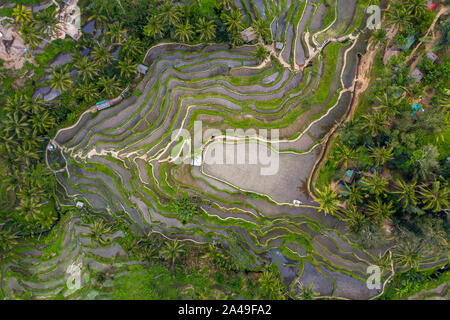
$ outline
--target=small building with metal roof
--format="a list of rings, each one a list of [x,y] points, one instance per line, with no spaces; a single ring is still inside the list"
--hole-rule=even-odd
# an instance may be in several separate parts
[[[81,201],[77,201],[76,203],[76,207],[80,209],[84,207],[84,203]]]
[[[421,81],[423,77],[423,73],[417,68],[415,68],[413,72],[412,71],[411,75],[416,81],[417,82]]]
[[[145,75],[148,69],[148,67],[142,64],[139,64],[137,68],[138,72],[144,75]]]
[[[254,29],[251,27],[249,27],[241,32],[241,35],[243,39],[246,43],[250,42],[256,39],[256,34],[254,33]]]
[[[100,111],[110,107],[111,105],[110,101],[108,100],[103,100],[103,101],[96,103],[97,112],[98,111]]]
[[[412,108],[411,109],[411,113],[414,119],[417,120],[419,115],[424,112],[424,109],[418,104],[414,104]]]
[[[350,169],[346,171],[344,179],[345,183],[350,184],[353,182],[356,175],[355,171]]]
[[[438,56],[432,52],[431,51],[427,53],[426,56],[429,59],[434,63],[438,58]]]

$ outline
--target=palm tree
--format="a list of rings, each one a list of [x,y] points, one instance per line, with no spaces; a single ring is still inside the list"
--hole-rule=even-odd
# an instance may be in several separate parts
[[[42,137],[33,135],[33,132],[31,132],[31,134],[27,136],[25,136],[23,140],[21,142],[23,147],[28,149],[37,150],[39,146],[39,143],[43,141]]]
[[[371,155],[370,155],[375,161],[377,167],[383,166],[387,161],[393,158],[393,147],[389,147],[382,146],[384,147],[380,147],[370,148]]]
[[[219,248],[210,244],[209,243],[208,250],[202,257],[202,258],[211,260],[215,265],[220,266],[221,266],[222,262],[226,260],[224,255],[222,253]]]
[[[268,54],[268,53],[265,47],[261,45],[259,45],[254,53],[255,57],[259,63],[261,63],[267,58]]]
[[[317,190],[318,196],[318,200],[314,200],[320,204],[319,211],[320,212],[325,212],[325,214],[329,214],[333,215],[337,212],[339,208],[338,205],[339,201],[338,200],[339,196],[335,192],[331,190],[331,186],[326,186],[323,191],[319,190]]]
[[[112,61],[113,57],[106,46],[102,44],[97,44],[94,48],[92,54],[94,61],[98,63],[99,64],[109,65]]]
[[[189,42],[194,34],[193,27],[189,22],[189,19],[188,19],[184,22],[186,23],[181,23],[177,25],[177,27],[175,31],[175,36],[182,42]]]
[[[38,215],[40,211],[40,207],[39,202],[35,197],[30,197],[28,198],[23,198],[21,199],[18,207],[17,208],[20,213],[25,219],[26,221],[30,222],[34,220]]]
[[[402,179],[404,178],[399,178],[401,179],[396,180],[396,191],[392,192],[395,194],[399,194],[398,199],[400,202],[403,208],[405,209],[411,206],[416,206],[417,203],[416,188],[417,181],[413,181],[413,182],[409,184]]]
[[[35,151],[33,150],[28,146],[21,144],[23,145],[19,145],[17,149],[17,154],[20,160],[24,160],[24,161],[28,167],[31,163],[31,160],[39,160],[39,157]]]
[[[222,13],[221,18],[227,26],[227,31],[232,32],[238,32],[242,30],[243,29],[243,25],[242,20],[243,20],[243,16],[239,9],[237,8],[233,10],[232,9],[228,15],[224,12]]]
[[[91,243],[92,247],[93,245],[94,240],[98,242],[101,246],[102,245],[106,244],[109,240],[105,240],[103,236],[111,232],[112,228],[112,227],[106,225],[105,221],[103,219],[99,218],[93,222],[91,231],[90,233]]]
[[[200,36],[200,40],[205,41],[209,41],[214,39],[215,37],[216,26],[214,22],[214,20],[206,20],[206,18],[202,17],[200,17],[197,25],[197,29]]]
[[[425,205],[423,209],[427,210],[431,210],[434,212],[439,212],[449,207],[449,202],[450,188],[446,185],[441,186],[441,182],[439,180],[435,180],[432,184],[432,188],[420,186],[419,194],[421,195],[422,201]]]
[[[371,201],[368,203],[367,212],[370,216],[377,220],[379,220],[390,219],[391,215],[396,211],[393,208],[393,206],[392,201],[387,202],[383,202],[379,197],[377,197],[375,202]]]
[[[9,112],[22,111],[25,99],[25,95],[21,92],[17,92],[13,94],[8,96],[6,100],[5,111]]]
[[[340,143],[336,145],[336,149],[335,154],[336,152],[336,158],[339,159],[339,164],[343,164],[346,169],[348,166],[348,162],[354,160],[356,155],[355,150],[349,147],[345,144],[344,143]]]
[[[394,4],[390,9],[386,11],[387,23],[393,25],[401,32],[407,29],[411,26],[411,20],[413,16],[411,9],[401,4]]]
[[[32,117],[32,121],[33,135],[35,136],[49,132],[51,128],[55,125],[56,121],[56,119],[47,111],[45,111],[39,115],[34,115],[36,116]]]
[[[419,266],[423,259],[423,244],[419,242],[404,241],[398,245],[394,250],[393,255],[394,260],[399,266],[403,268],[408,267],[417,270]]]
[[[53,10],[43,10],[37,13],[36,20],[39,24],[39,30],[44,34],[50,37],[50,38],[55,37],[56,33],[60,29],[58,25],[59,21],[57,17],[57,10],[55,9]]]
[[[88,21],[95,20],[95,24],[97,28],[101,28],[105,25],[108,20],[107,16],[100,10],[93,10],[92,14],[88,19]]]
[[[88,57],[82,57],[76,62],[74,66],[77,71],[78,75],[80,76],[83,81],[92,80],[98,75],[98,70],[99,72],[97,65],[91,61]]]
[[[96,12],[100,12],[109,16],[109,12],[114,6],[114,2],[109,0],[95,0],[91,8],[92,9]]]
[[[162,9],[159,15],[164,25],[168,25],[170,27],[174,26],[180,23],[182,15],[181,11],[181,7],[178,5],[173,5],[172,1],[166,1],[166,2],[162,7]]]
[[[31,9],[27,9],[25,5],[19,5],[19,4],[13,9],[12,16],[16,18],[16,22],[21,23],[27,22],[31,21],[32,12]]]
[[[279,279],[274,275],[272,271],[265,269],[258,280],[259,285],[260,283],[260,288],[263,294],[264,298],[273,300],[278,299],[284,299],[284,295],[282,294],[281,285]]]
[[[73,81],[72,80],[69,73],[62,69],[58,70],[54,70],[51,75],[49,80],[50,86],[51,88],[60,92],[64,92],[65,91],[71,86]]]
[[[351,229],[356,232],[358,232],[361,228],[367,221],[367,217],[354,205],[350,204],[348,208],[344,210],[345,216],[344,220],[350,229]]]
[[[28,199],[33,197],[37,199],[38,199],[44,196],[44,191],[40,189],[33,185],[33,183],[28,175],[29,173],[28,172],[24,174],[24,178],[21,185],[20,184],[19,189],[17,193],[17,197],[20,199]]]
[[[267,42],[266,40],[270,38],[271,33],[269,21],[264,19],[259,19],[254,22],[252,26],[254,31],[258,38],[259,39],[265,41],[263,42]]]
[[[220,0],[219,3],[222,7],[228,11],[230,11],[234,4],[234,1],[232,0]]]
[[[427,179],[439,166],[438,158],[439,154],[438,150],[435,146],[431,144],[427,144],[421,149],[414,151],[412,160],[416,165],[414,166],[415,172],[415,177],[422,177],[423,179]]]
[[[377,95],[376,98],[379,103],[379,106],[375,108],[378,111],[389,112],[390,118],[394,118],[400,113],[398,109],[399,106],[401,101],[397,99],[393,98],[389,96],[387,90],[381,95]]]
[[[29,113],[30,111],[34,114],[39,114],[45,110],[47,109],[47,105],[44,99],[43,99],[38,96],[38,97],[27,99],[26,100],[24,103],[25,103],[25,108]]]
[[[382,131],[385,126],[389,125],[389,122],[387,120],[387,114],[384,112],[375,112],[375,113],[364,115],[362,116],[363,120],[361,124],[364,133],[371,135],[373,137],[374,137],[379,134],[378,133]]]
[[[4,120],[3,121],[5,128],[8,132],[10,131],[14,133],[19,139],[23,139],[26,136],[30,134],[30,124],[28,119],[26,115],[17,111],[12,113],[7,113]]]
[[[0,154],[2,154],[4,150],[7,154],[11,154],[16,150],[18,143],[18,142],[15,136],[14,135],[10,135],[8,131],[2,131],[0,135],[0,150],[1,150]]]
[[[427,4],[425,0],[408,0],[406,4],[406,6],[410,11],[415,18],[419,18],[422,17],[427,10]]]
[[[125,58],[124,60],[120,61],[119,60],[118,68],[120,71],[121,78],[122,77],[129,78],[137,72],[137,63],[135,63],[129,58]]]
[[[373,40],[375,45],[379,44],[380,43],[385,43],[386,39],[386,31],[382,29],[378,29],[374,31],[372,37]]]
[[[2,182],[4,182],[6,186],[6,191],[11,192],[16,198],[16,193],[19,188],[23,183],[24,177],[23,171],[20,171],[15,168],[12,168],[6,177],[2,179]]]
[[[366,178],[368,177],[364,177],[362,180],[363,185],[369,190],[369,193],[374,195],[378,197],[383,194],[387,191],[388,180],[385,178],[381,176],[376,172],[375,172],[372,177]]]
[[[29,45],[31,48],[35,48],[39,45],[40,41],[39,34],[36,28],[36,24],[34,22],[30,22],[25,24],[24,24],[20,27],[19,31],[23,39],[25,45]]]
[[[28,169],[26,174],[30,179],[33,187],[41,191],[45,194],[46,192],[49,193],[53,191],[55,187],[55,180],[51,178],[53,178],[53,173],[46,165],[46,164],[41,162],[33,167]]]
[[[50,213],[46,213],[42,211],[38,214],[37,219],[37,221],[43,230],[46,230],[51,228],[55,221],[56,221],[57,217],[56,217]]]
[[[87,83],[79,86],[75,89],[75,91],[76,95],[84,100],[88,103],[92,103],[93,102],[98,98],[100,97],[97,91],[97,89],[93,83]]]
[[[16,245],[17,245],[17,239],[18,237],[12,233],[10,229],[6,229],[2,228],[0,231],[0,253],[3,253]]]
[[[116,22],[107,26],[108,30],[106,33],[107,37],[108,36],[111,43],[122,44],[127,32],[127,30],[123,28],[123,22]]]
[[[129,37],[122,47],[125,53],[125,56],[132,59],[137,60],[136,58],[140,56],[142,54],[143,48],[142,42],[138,39],[133,37]]]
[[[319,293],[314,291],[313,288],[313,282],[312,282],[307,286],[305,286],[302,282],[300,285],[300,293],[299,295],[301,300],[313,300],[320,295],[319,294]]]
[[[363,195],[361,189],[358,185],[354,184],[353,184],[349,186],[345,183],[346,188],[347,188],[346,192],[348,195],[348,199],[349,203],[353,205],[357,205],[363,202]]]
[[[114,75],[113,77],[110,78],[106,77],[101,77],[98,82],[98,84],[102,90],[101,92],[105,94],[108,98],[112,98],[113,97],[117,94],[120,89],[120,87],[119,83],[116,79]]]
[[[76,48],[78,49],[73,55],[72,53],[73,61],[76,62],[82,57],[82,54],[81,54],[83,50],[89,48],[89,49],[94,47],[94,43],[95,45],[97,42],[88,37],[82,37],[77,41]]]
[[[180,243],[176,238],[175,240],[166,242],[166,246],[161,252],[161,253],[165,259],[167,259],[170,263],[170,267],[173,271],[175,267],[175,262],[183,255],[185,251],[184,249],[184,245]]]
[[[143,32],[145,36],[151,37],[156,40],[162,39],[164,35],[164,25],[161,20],[159,16],[153,16],[148,20],[148,24],[144,27]]]

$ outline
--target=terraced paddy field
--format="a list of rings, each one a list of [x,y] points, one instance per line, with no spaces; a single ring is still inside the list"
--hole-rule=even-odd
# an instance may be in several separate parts
[[[159,233],[168,238],[203,243],[218,242],[230,250],[250,270],[271,262],[277,263],[287,285],[310,284],[323,297],[354,299],[369,299],[380,295],[383,289],[367,289],[367,266],[376,265],[389,247],[364,250],[353,243],[348,228],[338,218],[320,213],[307,187],[329,132],[347,113],[352,100],[359,57],[365,53],[368,34],[359,31],[364,15],[354,0],[330,1],[329,7],[318,1],[282,1],[242,0],[235,2],[249,21],[259,15],[270,21],[273,40],[284,41],[283,51],[277,52],[270,46],[272,57],[260,64],[254,59],[255,46],[231,47],[225,44],[190,45],[163,43],[149,49],[143,62],[150,68],[131,96],[115,106],[96,113],[86,111],[75,125],[60,130],[52,141],[61,154],[64,169],[56,173],[61,189],[61,205],[70,205],[80,199],[100,214],[111,215],[127,224],[138,234]],[[118,274],[129,264],[140,264],[127,258],[127,254],[117,241],[124,235],[119,232],[109,235],[112,240],[107,246],[93,245],[85,236],[92,226],[76,217],[63,218],[57,227],[58,234],[51,250],[44,246],[29,245],[17,250],[20,258],[2,266],[2,293],[5,297],[16,291],[26,291],[39,298],[108,298],[108,283],[100,288],[86,278],[83,289],[73,291],[67,288],[64,276],[68,266],[79,261],[93,269],[103,270],[106,265],[115,265]],[[220,133],[230,129],[277,129],[279,134],[276,140],[279,169],[276,175],[261,175],[261,165],[245,163],[236,165],[203,163],[199,166],[173,161],[174,150],[179,150],[184,142],[171,137],[179,129],[185,129],[194,135],[196,121],[202,121],[202,153],[221,141]],[[184,224],[171,209],[170,202],[185,193],[202,198],[202,212]],[[238,135],[226,146],[230,148],[246,141],[261,147],[258,135],[247,137]],[[386,281],[392,274],[388,266],[382,269],[382,282]],[[220,134],[207,134],[213,128]]]

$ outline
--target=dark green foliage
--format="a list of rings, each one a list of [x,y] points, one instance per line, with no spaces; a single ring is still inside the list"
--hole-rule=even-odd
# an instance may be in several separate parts
[[[429,59],[424,59],[420,62],[419,67],[422,72],[423,70],[424,76],[423,83],[426,85],[431,85],[443,95],[445,89],[448,89],[448,84],[450,80],[450,62],[446,57],[442,60],[435,64]]]
[[[201,198],[197,197],[191,197],[186,194],[184,194],[181,198],[177,199],[171,201],[169,205],[172,211],[177,214],[180,219],[184,222],[186,222],[190,220],[197,215],[201,214],[201,206],[200,206],[202,202]]]
[[[343,172],[348,168],[360,170],[360,174],[355,184],[347,189],[361,191],[362,197],[351,201],[349,195],[343,198],[347,205],[344,215],[344,219],[352,229],[359,244],[367,248],[375,247],[387,240],[383,229],[390,218],[390,228],[408,228],[410,243],[418,243],[418,248],[405,246],[405,252],[418,257],[424,252],[437,254],[446,252],[449,234],[444,209],[448,207],[449,185],[448,187],[449,165],[446,160],[450,155],[448,148],[442,147],[448,138],[448,101],[449,63],[446,57],[446,50],[448,22],[444,21],[440,25],[443,35],[442,43],[433,50],[440,58],[434,63],[425,57],[419,60],[418,68],[425,74],[423,80],[417,83],[410,77],[411,67],[406,62],[407,53],[394,57],[384,66],[377,66],[377,78],[371,82],[371,92],[367,100],[371,106],[367,114],[363,115],[344,125],[339,129],[337,138],[338,144],[332,147],[327,162],[322,170],[329,182],[343,179]],[[406,42],[407,36],[414,35],[417,43],[425,34],[434,18],[434,13],[426,9],[425,2],[412,0],[404,2],[395,1],[387,13],[388,22],[394,24],[398,34],[390,45],[397,48]],[[410,108],[416,103],[420,104],[425,112],[414,118]],[[392,239],[403,238],[398,233]],[[418,263],[404,259],[404,263]],[[386,42],[378,41],[383,47]]]

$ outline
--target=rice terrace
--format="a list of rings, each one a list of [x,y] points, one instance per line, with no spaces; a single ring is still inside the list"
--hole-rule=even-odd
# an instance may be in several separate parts
[[[334,299],[448,299],[450,159],[449,60],[448,1],[266,0],[107,1],[97,0],[7,1],[0,1],[0,59],[5,60],[0,68],[1,183],[0,234],[1,299]]]

